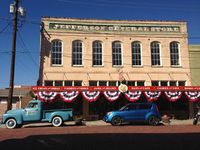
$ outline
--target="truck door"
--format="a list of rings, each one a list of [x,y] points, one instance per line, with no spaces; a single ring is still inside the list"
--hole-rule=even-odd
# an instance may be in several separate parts
[[[41,113],[40,115],[40,110],[39,106],[37,102],[33,102],[29,103],[27,107],[24,109],[23,116],[24,121],[39,121],[41,116],[40,117]]]

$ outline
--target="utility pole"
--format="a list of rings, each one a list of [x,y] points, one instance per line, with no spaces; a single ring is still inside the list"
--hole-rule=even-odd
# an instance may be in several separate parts
[[[14,87],[14,78],[15,66],[15,62],[16,46],[17,29],[18,21],[18,15],[25,16],[25,12],[23,8],[21,7],[19,7],[19,0],[14,0],[14,4],[11,4],[10,7],[10,13],[12,13],[14,17],[13,20],[13,26],[12,39],[12,43],[11,60],[10,73],[10,77],[9,92],[8,97],[7,110],[11,110],[12,108],[13,91]]]

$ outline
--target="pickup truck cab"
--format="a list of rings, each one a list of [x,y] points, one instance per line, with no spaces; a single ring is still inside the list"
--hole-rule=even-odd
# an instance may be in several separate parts
[[[45,108],[43,106],[43,102],[39,100],[31,100],[25,109],[18,109],[10,110],[5,113],[2,118],[2,122],[7,128],[12,129],[17,127],[21,127],[24,124],[38,122],[51,122],[53,126],[57,127],[62,125],[63,123],[63,122],[72,120],[72,109],[55,109],[45,110]]]

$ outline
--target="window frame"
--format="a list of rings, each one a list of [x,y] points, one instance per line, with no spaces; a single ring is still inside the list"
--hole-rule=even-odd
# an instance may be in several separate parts
[[[103,61],[103,42],[99,40],[96,40],[92,42],[92,66],[95,67],[100,67],[104,66]],[[95,54],[97,55],[101,55],[101,65],[95,64],[94,63],[94,54],[95,56],[94,49],[94,44],[96,43],[100,44],[99,43],[101,44],[101,54],[99,53]],[[96,48],[95,46],[96,49],[100,47],[98,47]]]
[[[52,61],[50,63],[52,67],[61,66],[63,66],[63,41],[59,39],[55,39],[51,41],[51,57],[50,61]],[[54,44],[53,46],[54,41],[55,42],[60,42],[61,44],[61,64],[55,64],[51,63],[53,62],[53,50],[52,52],[53,48]]]
[[[84,44],[82,40],[73,40],[72,42],[72,66],[75,67],[84,66],[84,60],[83,62],[84,58],[84,54],[83,56],[84,52]],[[81,64],[76,64],[78,63],[75,64],[73,63],[75,58],[76,59],[78,59],[76,61],[78,61],[78,60],[79,59],[73,57],[74,55],[74,51],[73,53],[74,49],[74,43],[76,42],[80,42],[81,44],[81,52],[76,52],[77,54],[76,55],[78,55],[80,53],[81,53]]]
[[[170,66],[173,67],[180,67],[181,65],[181,61],[180,48],[180,43],[176,41],[171,41],[173,42],[170,42],[169,46],[170,50]],[[177,44],[178,52],[178,64],[172,64],[172,53],[171,50],[172,51],[171,47],[172,49],[171,45],[173,44]]]
[[[151,42],[150,47],[151,51],[151,66],[154,67],[162,67],[162,63],[161,52],[161,46],[160,42],[156,41],[152,41],[154,42]],[[152,49],[156,46],[152,47],[152,46],[154,43],[158,44],[159,52],[160,53],[155,56],[156,52],[154,55],[155,57],[159,56],[159,58],[160,59],[158,60],[156,59],[158,59],[158,58],[156,58],[154,60],[155,62],[157,60],[157,61],[158,63],[159,61],[159,64],[153,64],[153,53],[152,52],[154,50],[158,50],[156,49]]]
[[[143,66],[143,63],[142,63],[142,43],[140,41],[134,41],[131,43],[131,55],[132,55],[131,59],[132,58],[132,65],[133,67],[140,67]],[[140,64],[138,65],[137,64],[133,64],[133,55],[134,55],[133,50],[134,49],[134,44],[139,44],[139,48],[140,48],[140,53],[135,53],[135,55],[140,55]],[[136,63],[137,63],[137,60],[136,60]],[[138,47],[137,47],[138,48]],[[138,50],[138,49],[137,50]]]
[[[123,46],[121,41],[113,41],[112,44],[112,66],[115,67],[122,67],[123,65]],[[114,64],[114,62],[116,61],[120,61],[116,59],[115,61],[114,60],[113,55],[114,57],[114,53],[113,54],[114,48],[113,46],[115,43],[119,43],[120,45],[121,54],[120,52],[121,57],[119,57],[121,60],[121,64],[119,65]],[[119,55],[119,53],[116,53],[115,55]],[[118,49],[117,48],[117,50],[118,50]]]

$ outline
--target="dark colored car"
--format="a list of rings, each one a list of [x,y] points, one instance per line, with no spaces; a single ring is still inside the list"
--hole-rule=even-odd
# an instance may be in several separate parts
[[[158,125],[161,119],[159,111],[157,105],[153,103],[130,103],[121,108],[120,110],[116,111],[109,112],[104,116],[103,120],[108,123],[110,123],[113,125],[120,125],[125,122],[129,122],[142,121],[147,123],[151,125]]]

